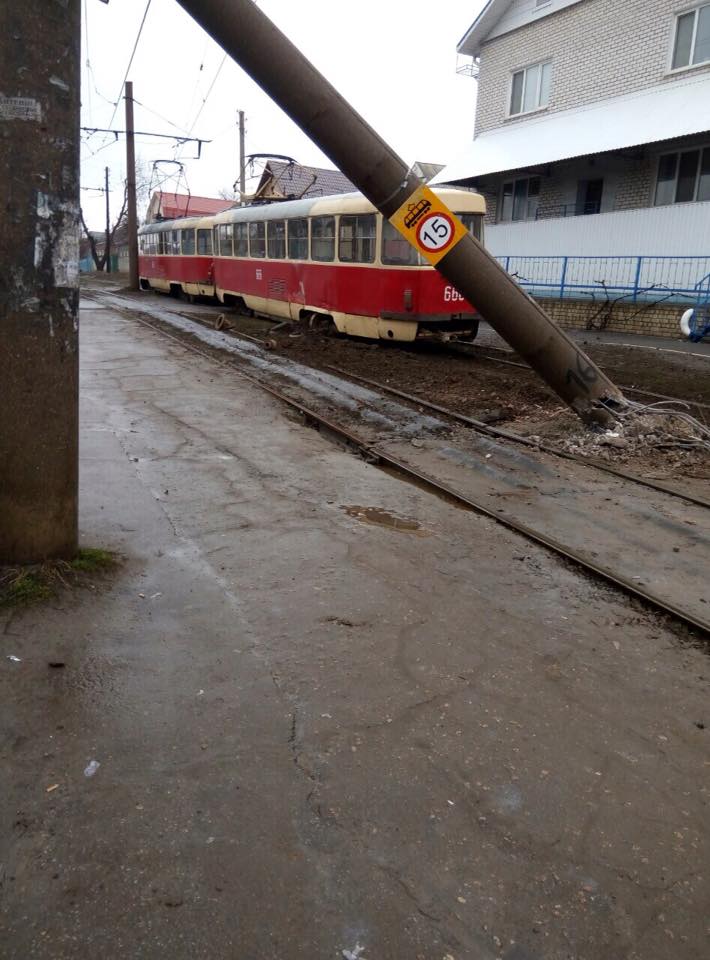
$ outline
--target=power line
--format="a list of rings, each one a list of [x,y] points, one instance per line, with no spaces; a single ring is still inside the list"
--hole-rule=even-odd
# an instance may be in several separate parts
[[[134,98],[134,103],[171,126],[185,134],[189,135],[189,131],[171,121],[143,103]]]
[[[152,0],[147,0],[146,6],[130,58],[120,87],[118,96],[114,104],[114,109],[108,124],[109,128],[113,121],[119,104],[121,99],[121,95],[137,49],[146,19]]]
[[[203,110],[210,96],[224,64],[227,58],[227,53],[225,52],[217,70],[198,111],[189,129],[189,133],[192,133]],[[176,144],[176,151],[181,148],[184,144]],[[176,153],[175,155],[178,160],[180,155]],[[199,157],[199,149],[198,151],[198,159]]]
[[[227,58],[227,54],[225,53],[206,94],[195,118],[189,129],[189,133],[192,133],[206,103],[211,94],[211,93]]]

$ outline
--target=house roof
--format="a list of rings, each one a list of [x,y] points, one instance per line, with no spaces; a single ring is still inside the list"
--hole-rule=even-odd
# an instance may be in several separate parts
[[[633,94],[597,102],[578,109],[537,115],[531,119],[513,122],[482,134],[475,138],[463,155],[449,165],[435,178],[434,183],[455,183],[495,173],[519,170],[577,157],[604,153],[677,138],[710,130],[710,114],[706,106],[710,101],[710,74],[686,75],[683,80],[646,89]]]
[[[286,199],[290,197],[296,198],[318,196],[327,196],[335,194],[353,192],[357,188],[339,171],[274,160],[270,160],[265,167],[256,195]]]
[[[170,193],[160,193],[159,212],[162,219],[172,219],[187,216],[199,216],[215,214],[227,209],[234,204],[234,200],[228,200],[191,195]]]
[[[458,53],[475,57],[479,56],[482,44],[488,34],[506,11],[510,7],[512,0],[488,0],[476,19],[458,43],[457,48]]]

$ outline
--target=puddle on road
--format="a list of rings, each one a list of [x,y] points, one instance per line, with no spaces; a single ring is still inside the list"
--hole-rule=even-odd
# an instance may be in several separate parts
[[[356,505],[341,507],[348,515],[364,523],[389,528],[399,532],[412,533],[418,536],[429,536],[430,532],[422,528],[420,523],[412,518],[397,516],[379,507],[367,507]]]

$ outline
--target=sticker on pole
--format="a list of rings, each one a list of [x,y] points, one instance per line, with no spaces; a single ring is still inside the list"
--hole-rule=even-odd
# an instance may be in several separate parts
[[[422,186],[392,215],[390,221],[399,231],[420,253],[424,258],[434,265],[455,246],[455,245],[468,231],[460,221],[448,208],[428,187]]]

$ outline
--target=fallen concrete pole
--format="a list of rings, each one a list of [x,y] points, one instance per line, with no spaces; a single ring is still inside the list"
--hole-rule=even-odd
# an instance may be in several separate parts
[[[623,395],[590,359],[505,272],[492,256],[459,223],[387,145],[298,50],[250,0],[179,0],[180,4],[264,90],[387,218],[413,243],[553,389],[585,422],[610,422],[613,407],[624,403]]]

